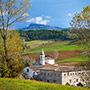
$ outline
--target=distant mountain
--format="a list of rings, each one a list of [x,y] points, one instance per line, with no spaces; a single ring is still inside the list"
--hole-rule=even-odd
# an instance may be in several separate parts
[[[25,31],[32,30],[63,30],[63,28],[59,27],[53,27],[48,25],[38,24],[31,23],[30,25],[24,28],[19,29]]]

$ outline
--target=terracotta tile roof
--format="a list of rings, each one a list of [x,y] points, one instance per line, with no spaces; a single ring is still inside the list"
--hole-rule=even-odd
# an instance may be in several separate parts
[[[75,70],[74,66],[52,66],[54,65],[46,67],[45,66],[39,69],[42,70],[53,70],[57,72],[63,72],[74,71],[72,70],[76,71]]]
[[[61,66],[56,69],[55,70],[55,71],[60,72],[64,72],[75,71],[75,67],[73,66]]]
[[[63,72],[76,71],[74,66],[62,66],[54,65],[46,64],[43,66],[33,66],[28,68],[30,68],[36,72],[40,72],[40,70],[46,70],[44,71],[48,70],[46,71],[50,70],[53,71],[51,70],[58,72]]]
[[[30,68],[34,71],[36,72],[40,72],[40,68],[44,67],[42,66],[31,66],[33,67],[28,67]]]
[[[51,70],[55,70],[57,68],[57,64],[56,66],[49,64],[45,64],[44,66],[42,65],[29,67],[30,68],[35,71],[40,71],[42,69]]]
[[[46,65],[43,67],[39,69],[42,70],[54,70],[58,67],[57,66],[51,65]]]

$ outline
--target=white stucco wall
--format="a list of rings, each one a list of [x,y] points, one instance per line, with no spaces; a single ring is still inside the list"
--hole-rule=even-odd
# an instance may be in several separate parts
[[[62,84],[65,85],[67,84],[65,83],[69,83],[71,85],[77,86],[78,82],[79,83],[85,84],[84,83],[81,79],[80,76],[81,74],[80,73],[84,72],[82,71],[76,71],[74,72],[62,72]]]
[[[24,73],[26,74],[25,77],[26,78],[28,79],[33,78],[33,73],[34,71],[28,67],[27,67],[25,68],[24,69]],[[29,72],[27,72],[27,69],[29,69]]]
[[[55,60],[53,59],[49,60],[45,60],[45,62],[52,65],[55,64]]]
[[[45,54],[41,55],[40,56],[40,63],[41,65],[45,65]]]

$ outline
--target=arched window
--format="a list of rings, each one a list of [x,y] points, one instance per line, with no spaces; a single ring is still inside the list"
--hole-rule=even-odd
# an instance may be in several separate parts
[[[27,72],[29,72],[29,69],[27,69]]]
[[[41,58],[42,60],[42,55]]]

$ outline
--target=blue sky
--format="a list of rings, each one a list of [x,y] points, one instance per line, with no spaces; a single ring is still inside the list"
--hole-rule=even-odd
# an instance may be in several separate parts
[[[30,17],[27,21],[26,19],[26,23],[22,24],[21,23],[16,25],[16,27],[20,28],[23,27],[27,26],[31,23],[43,24],[48,25],[54,26],[58,26],[63,28],[70,27],[70,26],[69,24],[74,15],[75,12],[79,12],[78,13],[82,11],[84,7],[87,7],[85,6],[90,5],[90,0],[32,0],[31,4],[32,4]]]

